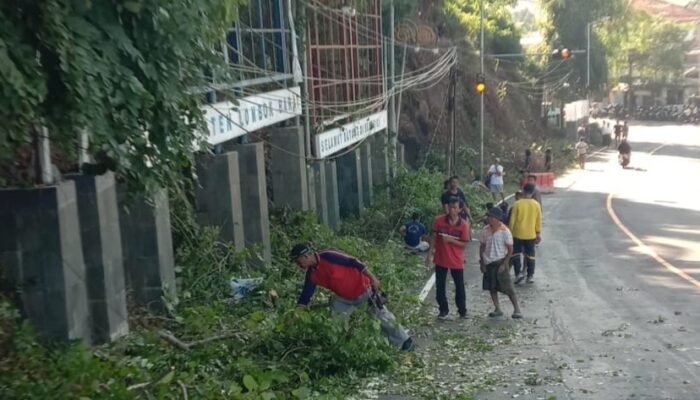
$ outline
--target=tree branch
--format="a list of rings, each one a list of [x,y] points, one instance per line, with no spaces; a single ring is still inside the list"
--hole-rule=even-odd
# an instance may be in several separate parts
[[[186,351],[190,351],[194,347],[206,344],[212,342],[241,336],[241,332],[231,332],[225,333],[202,339],[193,341],[188,343],[181,340],[176,337],[170,333],[162,330],[157,333],[163,339],[182,350]]]

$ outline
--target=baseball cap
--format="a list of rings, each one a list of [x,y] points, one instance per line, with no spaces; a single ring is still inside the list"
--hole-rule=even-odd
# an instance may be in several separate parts
[[[503,214],[502,210],[498,207],[493,207],[487,211],[487,215],[490,216],[494,217],[500,220],[501,219],[503,218]]]
[[[290,261],[294,261],[297,259],[302,256],[310,253],[313,252],[313,248],[307,244],[299,243],[301,244],[297,244],[291,249],[289,257],[290,256]]]

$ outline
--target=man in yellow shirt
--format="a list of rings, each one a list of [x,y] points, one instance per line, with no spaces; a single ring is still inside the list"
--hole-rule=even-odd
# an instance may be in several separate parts
[[[512,208],[509,224],[514,240],[513,262],[516,279],[515,283],[520,284],[525,278],[521,263],[521,254],[525,255],[525,260],[527,268],[527,283],[534,283],[535,259],[535,245],[540,242],[541,238],[542,211],[538,202],[532,198],[533,194],[535,188],[533,184],[529,183],[523,187],[523,198],[515,202]]]

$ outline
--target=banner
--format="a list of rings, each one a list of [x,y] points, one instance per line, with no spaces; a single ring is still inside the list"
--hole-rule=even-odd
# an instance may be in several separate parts
[[[315,135],[315,152],[316,158],[324,158],[343,149],[348,146],[358,142],[375,133],[386,128],[388,123],[387,110],[382,111],[346,124],[341,127],[329,130],[325,132]]]
[[[207,141],[213,145],[218,144],[243,135],[250,131],[254,131],[300,115],[302,110],[300,92],[299,86],[245,97],[237,99],[238,105],[228,101],[202,107],[208,127]]]

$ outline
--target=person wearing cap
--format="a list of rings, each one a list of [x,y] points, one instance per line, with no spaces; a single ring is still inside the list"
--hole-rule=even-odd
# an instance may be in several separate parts
[[[535,187],[529,183],[523,187],[523,197],[515,202],[511,210],[509,225],[514,241],[514,252],[513,257],[514,270],[516,277],[516,284],[521,283],[525,276],[521,267],[521,254],[525,255],[525,260],[527,268],[527,283],[534,283],[535,261],[535,245],[541,241],[542,212],[539,203],[532,198]]]
[[[316,251],[310,246],[306,244],[297,244],[290,250],[290,259],[306,272],[303,288],[298,300],[298,306],[304,308],[308,306],[317,286],[324,287],[335,294],[330,306],[331,310],[345,316],[349,316],[356,308],[368,303],[368,312],[380,321],[382,331],[392,344],[406,351],[413,350],[413,342],[407,331],[397,322],[395,317],[384,304],[379,293],[380,282],[360,260],[336,250],[329,250]]]
[[[499,317],[503,315],[500,306],[498,296],[499,291],[507,295],[514,307],[512,319],[520,319],[522,316],[510,275],[510,260],[513,253],[513,238],[510,231],[502,222],[504,215],[500,208],[494,207],[489,210],[487,214],[488,225],[482,231],[479,238],[480,244],[479,256],[480,262],[480,268],[483,275],[482,284],[483,290],[489,291],[495,308],[493,312],[489,313],[488,317]]]
[[[504,169],[502,165],[500,165],[500,158],[496,157],[494,163],[489,168],[487,172],[487,176],[489,177],[489,186],[494,202],[497,198],[497,194],[500,194],[501,200],[505,201],[503,190],[504,181],[503,180],[504,173]]]
[[[430,237],[430,250],[425,260],[427,268],[434,264],[435,274],[436,298],[439,308],[438,320],[446,320],[449,312],[448,302],[446,296],[446,282],[448,271],[452,276],[455,286],[455,300],[460,317],[464,319],[468,318],[466,303],[466,297],[464,281],[464,268],[465,248],[470,239],[470,229],[468,220],[460,218],[460,200],[454,196],[448,203],[448,213],[437,216],[434,220],[432,226],[432,233]]]

